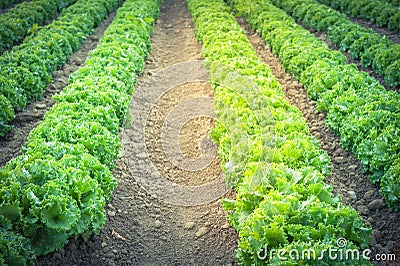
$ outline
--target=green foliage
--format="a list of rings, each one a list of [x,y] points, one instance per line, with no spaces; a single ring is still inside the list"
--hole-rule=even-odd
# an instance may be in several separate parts
[[[5,234],[0,236],[0,263],[18,262],[18,264],[32,264],[34,257],[45,254],[61,248],[71,238],[75,238],[81,235],[85,238],[92,234],[98,234],[106,221],[104,206],[111,199],[111,195],[118,183],[111,173],[118,155],[121,144],[118,138],[119,128],[124,119],[137,76],[144,65],[145,60],[150,48],[150,36],[154,22],[159,10],[160,1],[151,0],[143,1],[129,0],[123,5],[100,41],[95,51],[91,52],[84,68],[91,69],[98,67],[99,62],[107,61],[108,66],[121,69],[120,75],[110,77],[100,73],[107,71],[103,68],[96,72],[90,72],[85,76],[76,74],[64,91],[55,97],[56,103],[47,113],[39,125],[29,134],[27,143],[22,148],[24,154],[7,163],[0,171],[0,222],[3,217],[11,222]],[[118,1],[104,1],[105,9],[109,11],[116,7]],[[76,49],[66,44],[65,48],[69,51]],[[71,33],[77,41],[81,36]],[[9,244],[4,242],[3,238],[10,239]],[[54,31],[61,35],[60,27]],[[122,71],[136,70],[127,74]],[[78,27],[69,27],[74,31]],[[89,12],[95,13],[93,8]]]
[[[7,8],[15,4],[22,2],[24,0],[3,0],[1,1],[0,2],[0,8]]]
[[[306,122],[300,111],[287,102],[281,89],[270,69],[262,63],[227,7],[222,0],[187,0],[195,24],[197,37],[203,44],[203,53],[214,90],[215,97],[214,106],[217,119],[211,136],[219,146],[218,153],[221,160],[226,182],[237,190],[236,200],[223,199],[224,208],[229,211],[228,217],[231,224],[239,233],[239,247],[235,255],[240,265],[280,265],[277,257],[261,260],[258,255],[266,247],[303,250],[311,246],[318,252],[328,247],[335,248],[336,240],[343,237],[347,239],[349,248],[367,248],[371,229],[363,224],[360,216],[350,207],[345,207],[340,204],[340,199],[333,196],[330,186],[324,183],[324,177],[330,174],[330,160],[326,153],[320,149],[318,141],[311,136]],[[264,1],[246,1],[236,0],[231,2],[234,9],[240,14],[258,22],[251,25],[256,28],[260,24],[266,28],[260,28],[269,43],[279,44],[275,51],[283,55],[283,63],[286,68],[293,69],[298,78],[308,78],[301,75],[304,70],[311,68],[315,60],[320,57],[334,65],[342,65],[345,59],[337,53],[330,53],[327,46],[317,41],[300,50],[312,37],[290,23],[290,17],[281,23],[273,23],[274,16],[281,18],[285,16]],[[347,265],[370,265],[365,261],[348,260]],[[298,35],[289,36],[292,29],[297,30]],[[279,31],[281,27],[289,24],[287,31]],[[324,266],[333,262],[324,258]],[[291,265],[297,265],[295,261],[290,261]],[[331,86],[338,82],[331,81]],[[314,263],[310,260],[303,263]],[[292,48],[298,42],[302,43]],[[326,72],[330,70],[329,63]],[[273,15],[267,16],[270,11]]]
[[[389,205],[391,207],[395,210],[398,210],[400,206],[399,207],[400,197],[400,160],[398,157],[385,173],[381,181],[381,191],[384,196],[386,201]]]
[[[345,15],[322,4],[315,0],[301,0],[287,1],[271,0],[272,3],[286,11],[298,21],[302,23],[306,26],[326,33],[332,43],[336,44],[342,51],[348,51],[353,58],[360,59],[364,67],[370,66],[375,70],[377,74],[389,80],[388,86],[396,86],[400,80],[396,80],[398,76],[389,73],[391,64],[400,58],[399,49],[400,45],[394,43],[386,38],[382,38],[379,34],[370,29],[363,28],[357,24],[350,21]],[[382,11],[376,8],[376,2],[381,2],[378,0],[374,1],[349,1],[355,4],[353,9],[367,10],[364,8],[369,8],[371,12],[380,11],[375,15],[378,16]],[[298,66],[294,65],[296,69],[288,69],[289,72],[293,72],[297,78]],[[279,48],[279,39],[277,44],[272,42],[273,51]],[[275,16],[277,21],[283,18],[275,15]],[[328,2],[333,5],[332,1],[326,1],[322,0],[319,2]],[[308,45],[315,44],[309,41]]]
[[[8,99],[4,95],[0,94],[0,135],[6,135],[7,132],[13,128],[11,125],[8,125],[3,122],[3,121],[7,121],[12,120],[15,116],[13,108],[11,104]]]
[[[33,265],[34,255],[31,245],[27,239],[20,234],[12,230],[12,225],[10,221],[6,218],[0,214],[0,265]],[[3,177],[4,176],[4,172],[0,172],[0,176]]]
[[[378,26],[382,27],[386,27],[390,30],[400,31],[400,23],[394,24],[399,21],[399,16],[398,10],[399,2],[396,0],[341,0],[334,1],[324,0],[317,0],[325,5],[329,5],[332,7],[353,17],[360,17],[371,22],[375,22]]]
[[[57,12],[61,11],[63,8],[75,3],[77,0],[58,1],[48,0],[33,0],[33,1],[21,3],[12,8],[7,13],[0,15],[0,54],[4,52],[4,50],[12,47],[16,43],[22,40],[35,26],[44,24],[48,20],[53,18]],[[6,4],[5,2],[9,4],[19,2],[14,0],[15,1],[0,1],[0,7]]]
[[[4,85],[0,85],[0,93],[9,99],[9,101],[15,109],[21,109],[25,108],[27,103],[33,102],[42,97],[45,89],[51,80],[52,74],[56,69],[64,65],[70,55],[78,49],[87,36],[93,32],[93,28],[97,25],[110,13],[117,8],[121,0],[108,1],[104,0],[93,0],[89,1],[79,0],[76,3],[64,9],[56,20],[38,31],[34,30],[31,35],[26,38],[22,44],[3,54],[0,58],[0,79],[5,81]],[[61,5],[64,7],[69,5],[76,1],[59,1],[38,0],[29,2],[21,4],[21,6],[30,5],[39,7],[43,9],[42,4],[47,9],[53,8],[55,13]],[[12,128],[6,124],[13,118],[5,116],[5,120],[0,120],[0,136],[3,136]],[[52,4],[46,5],[47,2]]]
[[[399,86],[400,84],[400,59],[393,63],[386,69],[385,76],[385,82],[390,86]]]
[[[389,92],[367,73],[358,71],[356,65],[346,65],[343,57],[331,52],[327,46],[306,30],[297,25],[294,20],[281,10],[271,4],[269,0],[259,0],[253,4],[251,12],[240,5],[237,8],[240,14],[249,19],[250,25],[261,32],[263,37],[272,47],[272,51],[279,56],[285,69],[292,74],[304,84],[309,97],[317,101],[317,109],[328,112],[326,122],[330,129],[341,136],[341,145],[346,149],[354,152],[361,163],[365,172],[369,173],[372,182],[379,182],[399,156],[400,151],[398,145],[400,138],[398,131],[398,104],[399,98],[397,93]],[[398,60],[393,63],[393,59],[400,57],[398,46],[384,38],[379,38],[373,33],[370,43],[368,37],[370,32],[366,30],[360,30],[350,23],[345,24],[338,22],[329,29],[331,40],[339,42],[343,49],[348,49],[357,54],[361,54],[361,63],[365,66],[372,66],[381,73],[386,73],[388,84],[394,85],[398,84],[396,80],[399,72]],[[291,4],[286,1],[281,2],[272,0],[276,4],[292,12],[295,17],[306,17],[311,21],[311,15],[315,6],[314,0],[298,0]],[[336,14],[334,10],[326,9],[327,14]],[[395,207],[392,196],[389,205]],[[315,10],[320,17],[321,7]],[[357,51],[355,46],[359,47],[363,52]],[[390,191],[382,189],[382,194]],[[394,185],[391,190],[400,188]],[[388,200],[390,196],[383,195]],[[395,190],[390,194],[397,194]]]

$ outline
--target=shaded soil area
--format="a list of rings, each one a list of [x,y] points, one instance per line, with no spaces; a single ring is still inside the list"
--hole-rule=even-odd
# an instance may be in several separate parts
[[[400,213],[392,210],[385,206],[383,198],[379,193],[379,187],[370,183],[368,176],[361,171],[361,165],[354,155],[344,150],[340,145],[340,138],[332,133],[325,123],[326,114],[317,112],[315,106],[315,101],[308,99],[306,91],[302,85],[298,82],[289,74],[284,71],[280,62],[279,58],[272,54],[270,49],[256,32],[254,32],[245,20],[240,18],[238,20],[242,27],[246,30],[248,38],[264,62],[268,64],[276,78],[280,83],[288,101],[293,105],[297,106],[302,112],[307,121],[311,132],[320,142],[321,146],[329,155],[331,159],[331,174],[326,180],[333,188],[334,194],[342,196],[344,204],[353,206],[362,217],[365,223],[373,228],[373,234],[370,244],[370,248],[374,254],[395,254],[398,261],[386,262],[373,262],[377,265],[400,265]]]
[[[113,12],[97,27],[94,29],[94,33],[87,38],[82,44],[81,48],[76,52],[70,56],[65,65],[61,68],[53,73],[52,77],[52,81],[48,86],[42,99],[28,105],[25,110],[17,113],[15,119],[11,123],[15,128],[6,135],[6,136],[0,139],[0,150],[2,151],[0,155],[0,167],[13,158],[21,154],[21,147],[26,141],[29,133],[41,120],[46,111],[51,108],[54,103],[52,96],[63,90],[64,87],[68,85],[68,79],[70,74],[74,72],[79,68],[83,66],[87,57],[88,53],[96,47],[99,39],[103,34],[105,30],[112,21],[116,13],[117,12]]]
[[[169,74],[169,78],[158,79],[156,85],[152,80],[167,68],[182,62],[194,62],[202,59],[201,48],[194,36],[194,28],[185,0],[165,0],[162,5],[159,18],[155,26],[152,38],[152,50],[134,93],[128,126],[120,131],[124,146],[113,173],[118,180],[118,184],[111,201],[106,207],[108,218],[106,225],[97,236],[92,236],[86,241],[80,238],[71,241],[59,251],[37,259],[36,265],[227,265],[235,265],[234,252],[237,246],[237,236],[235,230],[229,226],[219,197],[206,203],[193,206],[187,206],[170,204],[163,198],[172,195],[157,195],[145,190],[141,181],[152,177],[150,170],[153,166],[160,176],[184,188],[190,186],[196,188],[208,183],[221,175],[219,162],[215,155],[215,147],[208,142],[203,142],[208,136],[213,123],[212,117],[199,115],[193,119],[189,119],[179,129],[176,139],[179,144],[179,149],[185,158],[194,159],[201,157],[202,152],[214,152],[214,159],[205,167],[195,170],[188,170],[173,163],[163,144],[163,131],[168,117],[177,113],[174,111],[185,102],[202,97],[212,97],[213,93],[207,81],[198,81],[186,82],[176,85],[176,79],[181,79],[180,75]],[[138,115],[133,111],[143,109],[157,88],[162,86],[170,87],[152,107],[146,120],[145,128],[137,128]],[[234,198],[234,192],[230,190],[221,196]],[[148,173],[135,171],[139,167]],[[148,164],[141,159],[148,156]],[[173,197],[182,197],[171,191]],[[185,198],[189,201],[196,201],[196,198]],[[192,68],[192,73],[196,74],[196,68]],[[179,113],[185,115],[183,111]]]
[[[148,150],[151,160],[160,171],[164,177],[173,182],[181,185],[188,186],[200,185],[211,181],[217,176],[222,174],[220,168],[220,162],[217,157],[206,167],[197,170],[195,179],[191,174],[186,174],[186,170],[179,166],[179,162],[174,164],[169,155],[164,153],[162,137],[163,121],[165,121],[168,114],[172,112],[174,108],[178,107],[178,104],[194,98],[205,97],[212,97],[211,85],[207,82],[192,82],[175,87],[167,92],[154,107],[151,112],[148,121],[148,125],[146,128],[146,138]],[[200,156],[202,152],[200,146],[203,138],[210,135],[210,130],[213,125],[213,118],[202,116],[189,120],[181,129],[177,137],[179,140],[179,148],[183,156],[194,160]]]

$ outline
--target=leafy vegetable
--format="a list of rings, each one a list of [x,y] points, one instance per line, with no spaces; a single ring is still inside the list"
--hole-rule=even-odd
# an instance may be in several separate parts
[[[94,0],[88,1],[80,0],[58,1],[36,0],[31,2],[21,3],[21,8],[15,7],[17,14],[14,16],[25,16],[27,12],[36,12],[36,15],[44,15],[45,9],[51,9],[54,14],[57,10],[76,2],[76,3],[63,10],[56,20],[38,31],[33,31],[31,35],[27,37],[21,45],[13,47],[9,52],[5,52],[0,58],[0,80],[2,81],[0,87],[0,92],[3,96],[8,98],[14,109],[21,109],[25,108],[27,104],[36,101],[42,97],[45,89],[51,80],[52,74],[56,69],[65,64],[68,57],[79,48],[81,44],[87,36],[93,32],[93,28],[110,13],[117,8],[122,0],[105,1],[107,0]],[[10,116],[0,116],[0,136],[4,136],[12,127],[7,124],[14,117]],[[22,26],[18,21],[12,21],[9,17],[3,27],[9,27],[8,23],[13,23]],[[38,13],[37,8],[42,11]]]
[[[321,17],[321,7],[313,9],[316,5],[314,0],[277,1],[273,0],[261,0],[252,2],[251,10],[240,1],[231,1],[239,13],[248,19],[253,28],[258,29],[262,36],[272,47],[272,51],[279,56],[285,69],[292,74],[304,84],[310,98],[317,100],[317,109],[327,112],[326,124],[335,132],[340,135],[342,145],[345,149],[353,151],[363,166],[363,170],[370,174],[371,182],[379,182],[399,156],[400,151],[398,145],[400,138],[398,131],[398,104],[399,98],[397,93],[388,91],[376,80],[365,72],[358,71],[355,65],[346,65],[343,57],[329,50],[326,44],[310,33],[296,24],[294,20],[282,10],[274,6],[271,2],[291,12],[294,17],[305,18],[311,23],[317,23],[311,14]],[[343,49],[351,49],[355,43],[364,50],[361,56],[361,62],[366,66],[372,65],[380,73],[388,73],[388,81],[393,84],[397,84],[395,80],[398,73],[397,61],[393,62],[398,56],[398,46],[384,38],[377,39],[376,35],[372,35],[371,43],[367,42],[369,31],[362,30],[358,31],[356,27],[350,23],[339,22],[328,29],[328,35],[332,37],[332,41],[340,43]],[[390,206],[394,206],[393,196],[389,202],[389,195],[384,195]],[[327,16],[334,12],[326,8]],[[390,195],[399,194],[395,191],[390,191]],[[381,190],[382,193],[389,193],[389,190]],[[390,189],[398,189],[394,184]]]
[[[335,6],[331,1],[319,0],[302,0],[286,1],[270,0],[273,4],[284,10],[294,18],[306,26],[327,34],[331,42],[335,44],[344,51],[348,51],[353,58],[360,59],[364,67],[372,66],[376,73],[390,82],[386,83],[390,86],[396,86],[400,81],[393,75],[389,73],[389,66],[400,58],[399,50],[400,45],[396,44],[370,29],[366,29],[351,21],[343,14],[324,5],[318,2],[330,5],[339,10],[339,6]],[[376,3],[382,4],[380,0],[375,1],[338,1],[353,7],[352,11],[359,10],[360,12],[375,13],[372,18],[376,18],[388,11],[387,7],[377,13]],[[273,52],[281,44],[277,43],[272,43]],[[294,64],[297,69],[288,69],[289,72],[293,72],[295,75],[299,64]],[[306,45],[315,44],[310,39]],[[284,16],[280,16],[278,20],[285,20]],[[286,59],[285,55],[278,55],[281,57]],[[276,15],[280,12],[271,11]],[[265,19],[265,17],[258,17],[258,19]],[[305,30],[300,31],[305,35]],[[265,34],[265,38],[269,39]]]
[[[81,235],[85,238],[94,233],[99,233],[106,220],[104,208],[117,184],[111,173],[121,145],[118,137],[119,127],[123,122],[137,76],[143,66],[150,47],[149,42],[154,21],[159,11],[160,1],[156,0],[139,1],[129,0],[123,5],[100,41],[96,50],[90,54],[84,68],[91,69],[100,62],[107,61],[108,65],[116,69],[121,68],[120,75],[109,77],[100,71],[71,79],[71,84],[61,93],[55,97],[56,103],[36,128],[29,134],[27,143],[22,147],[23,154],[10,161],[0,171],[0,222],[3,216],[8,221],[6,234],[0,236],[0,263],[15,262],[19,264],[32,264],[34,257],[60,249],[70,238]],[[118,1],[103,1],[105,10],[111,11],[118,5]],[[89,13],[93,13],[94,17],[88,18],[97,23],[102,16],[95,15],[96,8],[90,8]],[[119,47],[113,53],[109,47]],[[73,48],[68,45],[64,45],[69,51]],[[3,238],[9,240],[10,244],[4,243]],[[144,22],[138,23],[138,16]],[[123,73],[135,69],[136,72]],[[136,36],[141,36],[141,40],[137,40]],[[133,32],[130,36],[126,31]]]
[[[43,0],[35,0],[33,1],[21,3],[10,9],[4,14],[0,15],[0,54],[3,53],[6,48],[11,48],[16,43],[22,40],[35,26],[44,24],[46,20],[52,19],[56,14],[64,8],[76,2],[78,0],[65,0],[61,1]],[[0,7],[3,8],[14,3],[23,2],[19,0],[0,1]]]
[[[350,207],[345,207],[340,204],[340,198],[334,197],[329,186],[323,182],[324,178],[330,171],[330,160],[326,153],[320,149],[318,141],[311,136],[306,122],[300,111],[285,100],[283,92],[269,68],[263,64],[240,28],[229,9],[222,0],[188,0],[189,8],[195,23],[197,37],[203,44],[203,54],[206,59],[206,65],[214,89],[216,121],[212,136],[219,146],[218,153],[221,159],[226,182],[237,190],[236,200],[223,199],[224,208],[229,211],[228,217],[231,224],[239,233],[239,247],[235,254],[240,265],[255,265],[286,264],[275,257],[260,258],[259,254],[264,251],[266,246],[273,248],[303,250],[311,246],[318,252],[328,248],[335,248],[337,239],[344,237],[349,241],[348,248],[367,247],[371,230],[363,224],[359,215]],[[296,43],[306,44],[311,38],[308,34],[289,36],[294,26],[280,34],[279,28],[289,22],[273,23],[273,16],[284,17],[262,1],[253,2],[237,0],[230,2],[239,13],[243,12],[267,27],[273,32],[267,35],[267,42],[279,44],[274,51],[285,56],[283,62],[286,68],[294,70],[296,77],[301,78],[300,74],[320,56],[336,65],[343,64],[343,57],[335,53],[329,53],[326,46],[317,42],[307,45],[303,51],[299,51]],[[370,265],[367,261],[350,261],[345,262],[351,264]],[[323,259],[326,265],[332,264],[328,257]],[[316,261],[311,260],[301,262],[312,264]],[[270,17],[265,15],[270,12],[274,15]],[[291,265],[297,265],[295,261],[290,261]],[[331,81],[331,86],[338,82]]]

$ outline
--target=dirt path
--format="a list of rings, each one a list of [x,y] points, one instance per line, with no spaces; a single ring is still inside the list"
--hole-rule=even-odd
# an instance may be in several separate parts
[[[237,236],[235,230],[229,227],[219,197],[234,197],[233,192],[227,190],[221,183],[221,173],[218,159],[215,154],[216,148],[208,137],[213,121],[209,104],[213,94],[201,61],[201,47],[197,42],[194,35],[194,29],[185,0],[164,0],[152,38],[152,51],[133,97],[130,118],[132,125],[122,130],[120,135],[124,145],[123,151],[114,171],[114,175],[118,180],[118,186],[113,195],[111,203],[107,205],[108,219],[107,224],[100,234],[84,241],[80,238],[69,243],[60,251],[38,259],[36,265],[234,265],[234,251],[237,246]]]
[[[400,260],[400,213],[387,208],[377,186],[371,184],[367,175],[361,172],[361,165],[354,155],[342,149],[340,143],[339,137],[333,134],[325,124],[325,113],[317,113],[314,101],[308,99],[306,91],[300,83],[294,80],[290,74],[285,73],[281,65],[279,58],[273,55],[269,47],[265,46],[265,43],[258,34],[255,33],[243,19],[237,19],[242,27],[246,30],[248,38],[264,62],[268,64],[282,86],[288,100],[293,105],[297,106],[302,112],[307,121],[311,132],[320,142],[323,149],[327,151],[332,161],[331,176],[326,180],[333,188],[335,195],[342,195],[344,204],[351,205],[361,214],[365,223],[373,227],[373,236],[370,245],[370,249],[376,254],[395,254],[398,261]],[[386,264],[375,264],[378,265],[388,265]]]
[[[76,71],[79,67],[83,66],[89,52],[96,47],[99,39],[102,35],[115,16],[116,12],[112,12],[98,27],[94,28],[94,33],[87,38],[82,44],[80,49],[70,56],[65,65],[60,69],[55,71],[52,76],[52,81],[48,86],[42,99],[28,105],[25,110],[17,113],[15,119],[11,123],[15,128],[4,137],[0,139],[0,150],[2,151],[0,155],[0,166],[2,166],[11,159],[21,154],[21,146],[25,143],[29,133],[41,120],[46,111],[52,107],[54,103],[52,96],[61,91],[68,85],[68,79],[70,74]]]

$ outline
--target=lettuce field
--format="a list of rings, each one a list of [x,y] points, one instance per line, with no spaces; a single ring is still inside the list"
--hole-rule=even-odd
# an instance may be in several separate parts
[[[351,1],[303,0],[51,0],[13,1],[0,1],[0,265],[366,265],[400,265],[400,14],[398,0]]]

